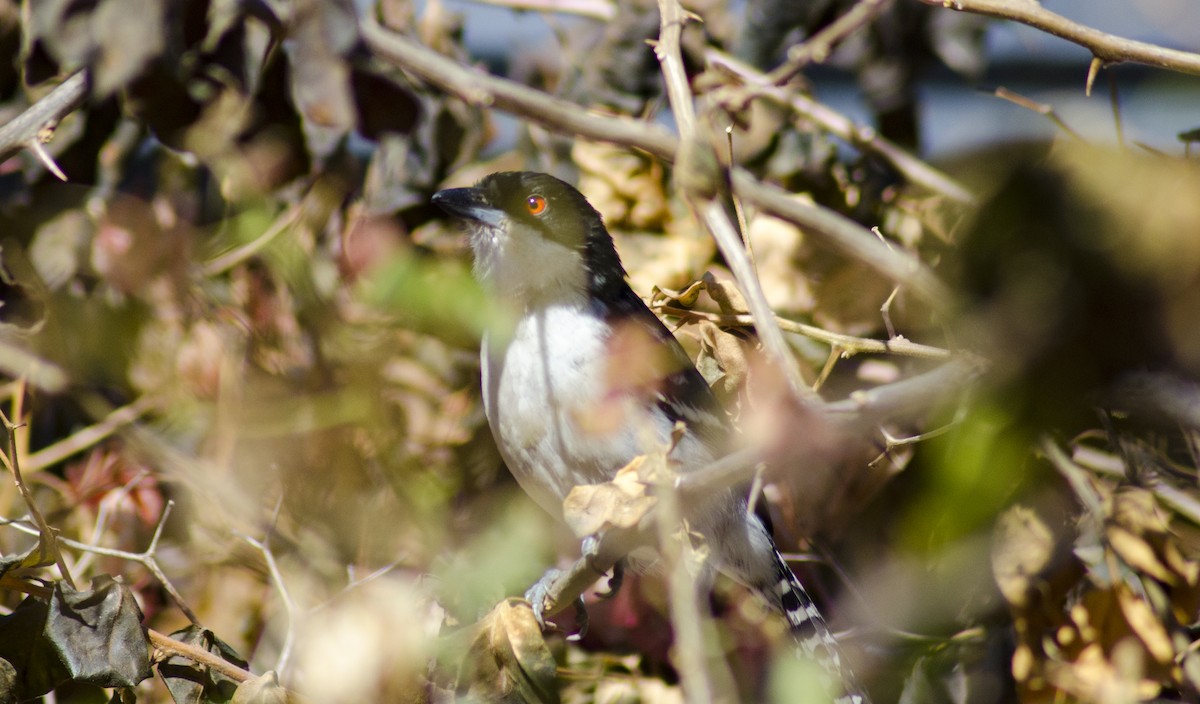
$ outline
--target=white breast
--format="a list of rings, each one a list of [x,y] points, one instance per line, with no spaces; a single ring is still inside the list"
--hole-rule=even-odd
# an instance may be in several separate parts
[[[554,305],[531,312],[519,321],[508,344],[483,344],[482,359],[485,412],[503,458],[519,483],[542,507],[554,515],[561,515],[561,502],[573,486],[605,482],[637,455],[652,450],[667,439],[671,423],[657,407],[642,407],[635,397],[612,393],[609,382],[613,373],[607,351],[609,329],[599,318],[574,305]]]

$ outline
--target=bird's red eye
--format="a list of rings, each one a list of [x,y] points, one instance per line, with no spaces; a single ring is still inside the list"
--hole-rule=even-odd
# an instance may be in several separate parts
[[[532,195],[527,198],[526,205],[528,212],[532,215],[540,215],[546,210],[547,204],[546,199],[539,195]]]

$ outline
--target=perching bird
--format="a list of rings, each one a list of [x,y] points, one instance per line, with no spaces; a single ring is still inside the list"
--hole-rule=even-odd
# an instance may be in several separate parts
[[[487,175],[475,187],[442,190],[433,196],[433,203],[466,222],[476,276],[488,292],[511,306],[517,315],[515,326],[500,339],[494,331],[485,336],[481,350],[484,410],[501,456],[523,489],[548,512],[561,517],[563,500],[574,486],[609,482],[620,468],[649,450],[647,439],[664,446],[678,420],[687,428],[670,455],[683,472],[705,466],[728,452],[732,430],[725,413],[681,346],[626,282],[626,273],[600,215],[574,187],[545,173],[504,172]],[[764,522],[747,510],[747,495],[731,490],[715,500],[685,511],[689,526],[706,537],[711,566],[755,590],[786,618],[801,650],[844,684],[848,694],[838,699],[839,704],[863,704],[867,700],[842,666],[837,644],[811,598],[782,559]],[[644,340],[638,350],[653,349],[659,376],[652,384],[639,383],[638,359],[624,359],[618,350],[628,338]]]

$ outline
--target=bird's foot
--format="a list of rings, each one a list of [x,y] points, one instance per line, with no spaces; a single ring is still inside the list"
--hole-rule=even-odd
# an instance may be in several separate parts
[[[543,630],[547,630],[547,623],[544,617],[546,599],[550,595],[552,586],[561,575],[563,571],[551,568],[525,592],[524,598],[530,602],[536,621]],[[582,639],[587,632],[589,624],[589,620],[582,596],[575,598],[574,605],[576,612],[575,632],[568,635],[566,639],[574,641]],[[557,625],[551,622],[550,626],[557,629]]]

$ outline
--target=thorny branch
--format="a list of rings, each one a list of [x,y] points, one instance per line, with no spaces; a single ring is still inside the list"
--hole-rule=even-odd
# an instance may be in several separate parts
[[[22,424],[13,424],[1,410],[0,419],[8,436],[8,450],[5,461],[13,476],[14,481],[29,510],[31,516],[36,524],[39,541],[39,552],[43,555],[49,554],[57,566],[64,581],[72,588],[77,588],[57,546],[57,534],[47,523],[22,477],[16,443],[16,432]],[[16,398],[23,398],[23,390],[19,390]]]
[[[1014,21],[1057,36],[1088,49],[1096,59],[1106,64],[1133,62],[1200,76],[1200,54],[1167,48],[1110,34],[1078,23],[1044,8],[1040,3],[1033,0],[918,0],[924,4]]]
[[[15,118],[0,127],[0,162],[6,160],[21,149],[39,143],[41,130],[52,125],[80,106],[86,97],[88,89],[88,80],[85,72],[78,71]]]
[[[953,353],[949,350],[914,342],[900,336],[885,340],[863,338],[837,333],[814,326],[776,317],[776,322],[782,331],[801,335],[823,342],[840,351],[843,356],[851,356],[857,354],[890,354],[929,359],[949,359]],[[725,326],[747,326],[756,324],[753,317],[745,314],[724,314],[699,311],[666,304],[653,305],[662,314],[690,320],[704,320]]]
[[[642,121],[591,113],[574,104],[521,84],[464,67],[408,38],[385,29],[372,16],[364,17],[361,29],[364,40],[380,59],[388,61],[448,93],[475,105],[484,105],[522,116],[550,129],[643,151],[667,162],[672,162],[678,149],[678,139],[664,128]],[[761,183],[745,169],[735,168],[732,172],[734,193],[763,211],[797,224],[831,247],[870,266],[891,281],[908,286],[910,290],[936,306],[944,305],[948,298],[947,289],[927,267],[914,257],[902,252],[889,250],[867,229],[847,217],[816,204],[800,202],[781,188]]]
[[[267,536],[261,541],[246,535],[241,536],[243,540],[256,549],[262,554],[272,580],[275,584],[283,602],[288,621],[283,644],[276,665],[276,670],[283,673],[288,666],[294,645],[297,606],[287,587],[269,542],[270,531]],[[278,518],[278,513],[282,505],[282,496],[276,505],[274,524]]]
[[[823,28],[805,41],[791,48],[788,52],[788,61],[772,72],[770,78],[771,83],[778,86],[782,85],[798,74],[810,63],[823,63],[839,44],[874,20],[894,0],[860,0],[851,9]]]
[[[172,583],[166,576],[157,562],[156,553],[165,524],[174,506],[174,500],[169,500],[162,513],[148,547],[143,552],[138,553],[88,544],[57,535],[57,542],[70,548],[84,552],[136,562],[146,567],[162,585],[174,602],[192,623],[199,625],[200,621],[195,614],[188,606]],[[35,530],[16,520],[0,519],[0,524],[7,524],[20,531],[31,534],[36,534]]]
[[[735,79],[744,86],[745,97],[761,97],[784,106],[855,148],[874,155],[884,160],[911,182],[955,202],[971,204],[975,196],[964,186],[948,175],[916,157],[882,136],[873,127],[859,124],[825,104],[799,92],[786,90],[774,82],[772,78],[753,67],[717,49],[707,48],[705,54],[706,63],[714,69]]]

